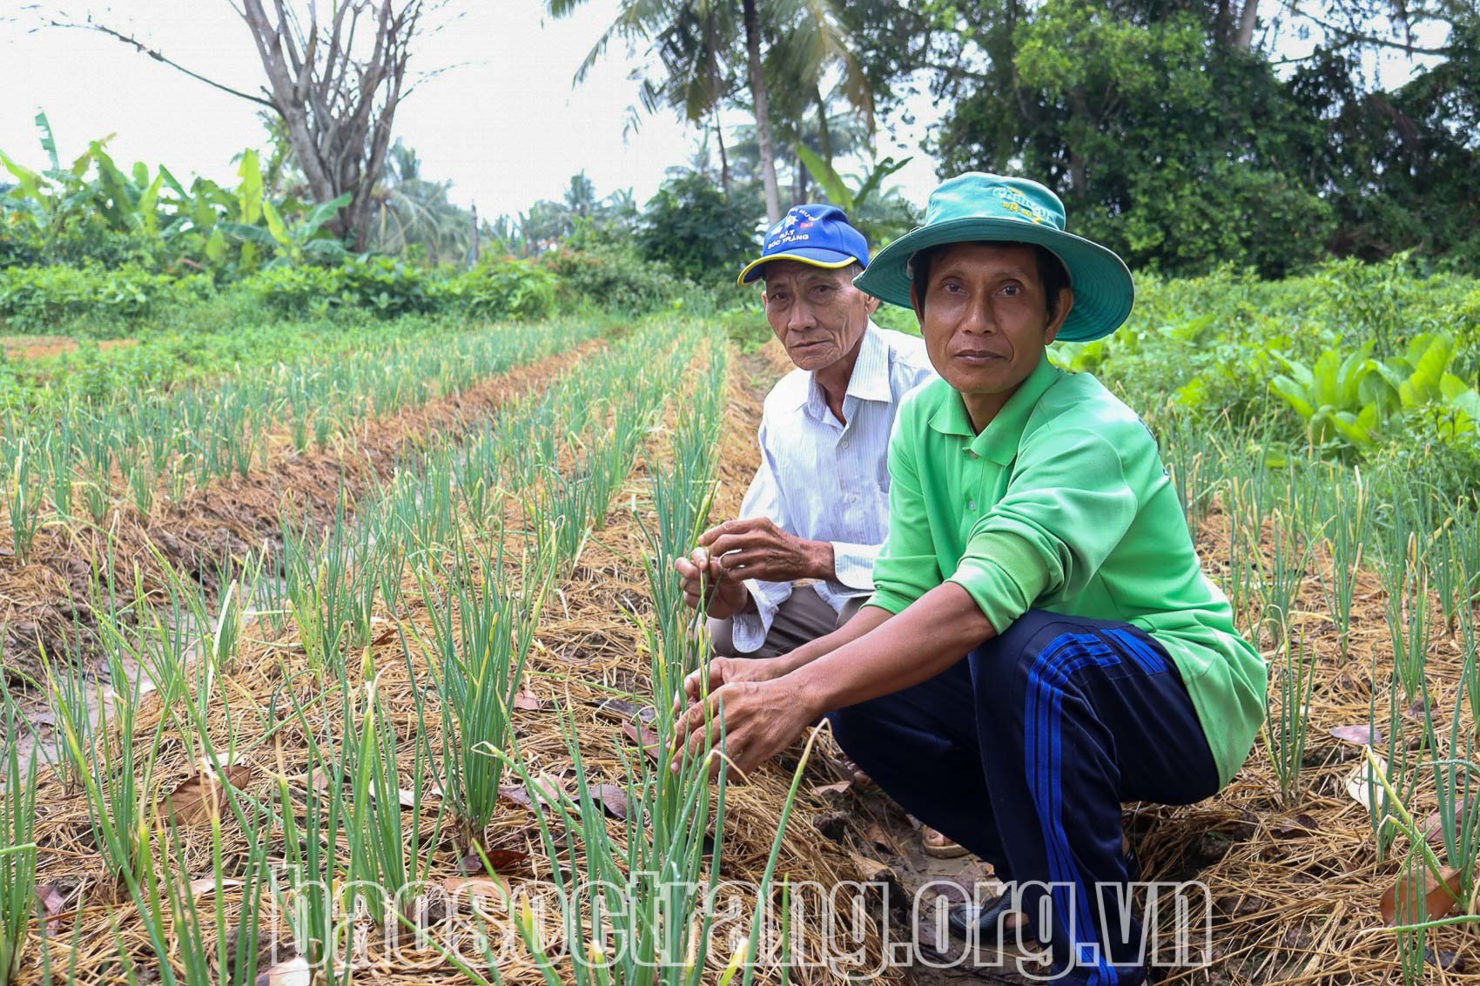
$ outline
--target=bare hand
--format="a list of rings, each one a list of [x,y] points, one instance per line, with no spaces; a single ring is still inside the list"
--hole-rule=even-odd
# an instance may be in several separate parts
[[[717,751],[723,748],[724,758],[716,756],[711,772],[717,773],[722,763],[727,762],[743,774],[788,748],[818,716],[781,677],[763,681],[731,681],[709,694],[705,702],[693,704],[676,723],[674,751],[687,747],[690,755],[699,756],[707,746]],[[676,760],[672,769],[680,769]]]
[[[687,558],[675,559],[674,566],[681,578],[685,604],[696,610],[702,607],[709,616],[719,619],[728,618],[748,607],[752,599],[741,580],[727,574],[717,558],[704,548],[698,548]]]
[[[708,549],[710,556],[719,562],[725,573],[739,579],[753,578],[773,582],[788,582],[806,578],[831,579],[835,574],[831,543],[805,540],[780,529],[768,517],[728,521],[706,531],[697,539],[700,546]]]
[[[786,673],[788,669],[786,662],[780,658],[736,658],[716,657],[686,676],[683,683],[683,694],[675,697],[690,704],[699,702],[706,692],[712,693],[727,684],[769,681]],[[675,712],[682,711],[676,707]]]

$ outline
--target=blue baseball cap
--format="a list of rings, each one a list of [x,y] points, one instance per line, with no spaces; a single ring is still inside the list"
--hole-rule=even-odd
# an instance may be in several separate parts
[[[783,218],[769,229],[764,237],[762,255],[745,266],[737,278],[740,285],[751,283],[762,275],[764,264],[777,260],[790,260],[825,269],[838,269],[857,263],[867,268],[869,260],[868,246],[864,236],[849,224],[846,214],[835,206],[819,204],[805,204],[792,207]]]

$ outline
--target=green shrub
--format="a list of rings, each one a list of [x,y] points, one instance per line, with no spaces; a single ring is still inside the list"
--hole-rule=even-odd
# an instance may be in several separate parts
[[[896,330],[910,335],[919,336],[921,332],[919,321],[913,310],[886,303],[880,305],[872,317],[873,322],[882,328]]]
[[[580,250],[563,247],[541,256],[540,264],[559,278],[555,297],[561,311],[572,311],[587,307],[594,307],[610,313],[634,316],[650,313],[668,306],[676,296],[692,288],[690,283],[676,276],[667,265],[642,259],[634,250],[611,244],[603,244]]]
[[[179,277],[151,272],[129,264],[113,269],[56,265],[37,267],[18,267],[0,270],[0,315],[13,329],[28,333],[54,329],[63,324],[81,321],[88,324],[71,328],[84,334],[105,335],[158,315],[170,307],[193,303],[210,296],[215,289],[210,279],[202,275]]]
[[[757,239],[754,227],[756,212],[751,203],[730,199],[707,178],[696,173],[668,180],[645,208],[636,243],[643,256],[651,261],[664,263],[678,274],[698,283],[721,285],[732,282],[739,271],[755,252]]]
[[[510,319],[538,319],[551,314],[555,308],[556,276],[534,262],[508,257],[486,258],[473,269],[447,278],[437,285],[436,294],[442,310],[472,318],[489,320]]]
[[[385,257],[358,259],[337,267],[285,266],[264,269],[241,282],[273,315],[296,318],[370,314],[385,318],[416,314],[449,314],[481,319],[540,318],[554,310],[555,276],[532,262],[508,258],[489,259],[470,271],[450,274],[414,268]]]
[[[716,318],[724,328],[727,337],[744,352],[752,352],[762,347],[775,337],[764,313],[754,306],[730,308],[718,313]]]
[[[439,303],[432,275],[383,256],[355,260],[337,267],[297,266],[280,266],[265,268],[241,282],[273,314],[289,317],[316,317],[343,311],[389,318],[407,314],[429,313],[438,309]]]
[[[154,233],[113,229],[98,213],[79,210],[65,222],[55,226],[39,226],[4,197],[0,197],[0,267],[61,265],[110,268],[133,265],[155,271],[171,269],[181,256],[180,243]]]
[[[1456,342],[1455,365],[1454,373],[1472,379],[1480,376],[1480,284],[1475,284],[1464,297],[1448,307],[1443,315],[1447,330],[1453,333]]]

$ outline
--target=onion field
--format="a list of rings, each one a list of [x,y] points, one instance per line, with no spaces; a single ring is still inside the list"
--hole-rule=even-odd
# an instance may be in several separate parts
[[[670,753],[678,684],[706,650],[671,567],[710,520],[733,516],[755,464],[759,398],[788,365],[778,349],[740,353],[714,321],[663,317],[615,326],[577,319],[388,337],[374,350],[306,355],[85,399],[71,395],[21,404],[0,416],[0,607],[7,688],[0,784],[0,983],[507,983],[652,984],[901,981],[952,961],[946,941],[917,941],[901,965],[899,947],[951,888],[928,868],[901,810],[853,779],[825,730],[750,777],[710,776],[708,760]],[[1473,497],[1453,496],[1437,449],[1392,462],[1352,463],[1143,392],[1127,393],[1157,433],[1204,560],[1272,669],[1268,723],[1243,772],[1221,797],[1188,808],[1126,806],[1126,827],[1147,879],[1198,887],[1208,936],[1159,982],[1228,984],[1462,981],[1473,972],[1480,814],[1474,811],[1480,676],[1476,653],[1480,555]],[[1112,354],[1096,372],[1126,389]],[[954,876],[987,879],[979,863]]]

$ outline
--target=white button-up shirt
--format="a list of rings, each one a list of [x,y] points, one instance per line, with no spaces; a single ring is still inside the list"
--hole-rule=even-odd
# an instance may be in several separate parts
[[[888,532],[889,475],[887,468],[888,442],[901,399],[910,389],[934,377],[922,339],[869,324],[842,403],[846,424],[835,418],[813,373],[797,369],[783,377],[766,397],[759,435],[761,463],[742,503],[740,518],[767,517],[785,531],[808,540],[832,542],[836,580],[816,583],[816,592],[837,611],[852,598],[873,593],[872,567]],[[793,584],[746,580],[758,611],[732,617],[733,644],[739,653],[753,652],[762,646],[779,607],[792,593]]]

